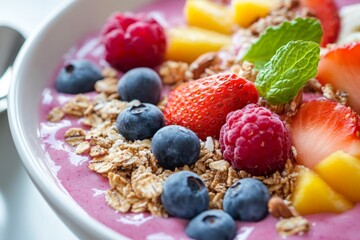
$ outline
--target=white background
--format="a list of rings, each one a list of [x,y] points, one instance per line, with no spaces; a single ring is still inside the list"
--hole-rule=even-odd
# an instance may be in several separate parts
[[[7,113],[0,113],[0,240],[50,240],[71,240],[76,239],[50,208],[40,195],[30,180],[22,166],[11,137],[8,122]],[[62,0],[0,0],[0,24],[9,25],[14,27],[20,31],[26,38],[32,32],[49,12],[59,4]]]

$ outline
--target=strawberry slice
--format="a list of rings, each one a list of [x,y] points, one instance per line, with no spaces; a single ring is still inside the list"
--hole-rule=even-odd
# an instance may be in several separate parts
[[[298,112],[290,124],[290,131],[292,139],[292,142],[297,152],[296,161],[311,169],[318,163],[331,154],[336,151],[341,150],[359,158],[360,156],[360,119],[358,115],[349,108],[333,101],[321,99],[304,102]]]
[[[227,114],[241,108],[250,103],[257,103],[259,96],[254,84],[253,83],[234,74],[219,74],[186,83],[181,85],[176,89],[170,93],[166,107],[164,111],[165,118],[168,125],[174,124],[183,126],[188,128],[195,132],[199,138],[204,139],[208,136],[218,139],[221,127],[225,124]]]
[[[323,84],[329,83],[336,89],[341,90],[345,90],[349,95],[348,101],[348,105],[354,109],[358,113],[360,113],[360,99],[359,95],[360,91],[360,43],[351,43],[351,44],[344,46],[337,47],[331,50],[322,56],[319,65],[318,70],[318,74],[317,79]]]
[[[307,8],[320,20],[322,27],[323,31],[323,35],[322,39],[321,46],[325,47],[329,43],[333,43],[337,41],[340,29],[340,18],[337,6],[334,0],[300,0],[300,5]]]

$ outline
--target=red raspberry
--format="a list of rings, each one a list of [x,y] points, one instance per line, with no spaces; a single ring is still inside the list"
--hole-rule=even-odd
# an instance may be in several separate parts
[[[261,176],[268,175],[283,169],[287,160],[292,158],[290,135],[288,130],[285,125],[276,114],[263,107],[259,107],[254,104],[250,104],[244,108],[228,114],[226,123],[221,129],[219,142],[224,158],[231,163],[234,168],[246,171],[251,174],[257,176]]]
[[[162,62],[165,54],[166,46],[166,37],[165,32],[161,25],[155,20],[149,16],[144,14],[122,13],[116,13],[109,18],[103,28],[102,33],[102,41],[105,47],[105,58],[108,63],[115,68],[122,71],[126,71],[133,68],[140,67],[155,67]]]

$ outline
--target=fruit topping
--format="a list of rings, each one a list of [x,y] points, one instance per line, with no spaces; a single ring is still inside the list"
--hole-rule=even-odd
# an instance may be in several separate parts
[[[270,11],[274,4],[274,1],[270,0],[232,0],[231,4],[232,6],[232,12],[234,22],[238,24],[240,26],[245,28],[250,26],[253,23],[260,18],[267,16],[270,12]]]
[[[188,171],[181,171],[173,174],[168,177],[165,181],[163,185],[163,191],[161,195],[161,200],[167,212],[172,216],[181,218],[190,219],[194,217],[200,213],[208,209],[209,202],[209,198],[208,191],[204,183],[199,176],[192,172]]]
[[[80,60],[74,60],[66,64],[60,71],[56,79],[55,86],[57,91],[59,92],[71,94],[76,94],[89,92],[94,90],[94,86],[97,80],[103,79],[100,69],[93,63],[87,60],[82,59]]]
[[[162,111],[154,105],[145,103],[141,103],[127,108],[121,112],[118,116],[116,120],[116,125],[119,133],[123,136],[128,140],[139,140],[148,139],[152,137],[157,131],[165,125],[165,121]]]
[[[237,229],[236,228],[236,223],[229,214],[221,210],[208,210],[201,213],[191,220],[187,226],[185,231],[188,236],[194,239],[201,240],[231,240],[235,238]]]
[[[242,109],[233,112],[228,115],[226,123],[221,130],[219,142],[222,150],[224,159],[230,162],[234,168],[245,171],[253,175],[259,176],[268,175],[283,169],[287,160],[293,158],[291,150],[290,134],[285,125],[276,114],[263,107],[259,107],[254,104],[251,104]]]
[[[360,202],[360,188],[356,186],[360,183],[360,159],[354,157],[341,151],[337,151],[326,158],[316,165],[314,169],[324,181],[336,191],[341,194],[354,203]]]
[[[326,212],[340,213],[348,210],[352,208],[353,204],[347,200],[342,196],[336,192],[330,187],[317,175],[313,172],[309,170],[304,170],[300,175],[296,185],[294,193],[292,195],[292,201],[293,205],[298,212],[303,215],[310,214]]]
[[[256,103],[258,100],[258,93],[253,83],[234,74],[220,74],[211,76],[194,81],[188,82],[181,85],[170,93],[164,112],[166,118],[167,124],[174,124],[183,126],[188,128],[195,132],[202,140],[209,136],[218,138],[222,126],[226,121],[226,115],[230,112],[241,108],[250,103]]]
[[[300,0],[300,5],[309,9],[311,13],[312,13],[320,20],[324,34],[322,38],[321,46],[325,47],[328,43],[332,43],[336,42],[339,34],[340,28],[340,18],[339,14],[338,9],[334,0]]]
[[[107,21],[102,30],[102,41],[105,47],[105,59],[111,66],[119,70],[124,71],[137,67],[157,67],[163,60],[166,49],[166,35],[162,26],[154,19],[150,16],[145,14],[121,13],[114,13]]]
[[[333,101],[322,99],[318,100],[312,100],[303,104],[294,118],[290,123],[290,130],[293,144],[297,152],[296,160],[300,164],[311,169],[322,160],[331,154],[339,150],[342,150],[347,153],[360,158],[360,123],[359,116],[349,108]]]
[[[167,126],[159,130],[154,136],[152,140],[151,148],[154,155],[160,165],[164,168],[173,170],[177,167],[182,167],[186,165],[190,166],[195,163],[200,153],[200,143],[199,139],[195,133],[190,130],[180,126],[170,125],[172,126]]]
[[[340,46],[333,48],[326,53],[322,55],[319,65],[317,79],[323,84],[331,84],[335,89],[340,90],[345,90],[349,94],[348,99],[348,105],[355,111],[360,114],[360,99],[359,95],[360,89],[360,43],[352,43],[344,46]]]
[[[206,53],[220,50],[222,48],[231,44],[231,36],[212,31],[197,27],[177,27],[171,28],[168,32],[168,45],[166,55],[166,59],[177,61],[182,61],[190,63],[197,59],[201,55]]]
[[[129,102],[136,99],[144,103],[158,104],[160,100],[162,92],[162,82],[158,74],[153,70],[149,68],[136,68],[129,71],[122,76],[119,81],[118,86],[118,92],[120,96],[121,100]]]
[[[229,187],[229,188],[225,194],[223,205],[225,211],[231,215],[234,219],[242,221],[259,221],[265,218],[268,214],[268,202],[270,198],[269,192],[267,188],[263,183],[256,179],[250,178],[246,178],[239,180]]]
[[[185,4],[184,11],[185,18],[189,26],[195,26],[207,29],[225,34],[231,34],[233,31],[233,23],[231,15],[231,10],[227,7],[221,4],[214,2],[209,1],[187,0]]]

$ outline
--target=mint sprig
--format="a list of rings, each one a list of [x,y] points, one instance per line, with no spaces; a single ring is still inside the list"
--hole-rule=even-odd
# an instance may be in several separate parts
[[[266,99],[269,103],[274,105],[287,103],[296,96],[298,92],[306,83],[309,79],[315,77],[317,73],[317,69],[320,58],[320,49],[319,44],[309,41],[291,41],[277,50],[275,54],[259,73],[255,81],[255,85],[261,96]]]
[[[247,52],[242,59],[252,63],[254,63],[256,69],[262,69],[266,63],[267,63],[280,47],[286,44],[291,41],[301,40],[306,41],[311,41],[316,43],[320,43],[322,35],[322,30],[320,22],[314,18],[297,18],[292,21],[283,23],[277,26],[268,28],[250,48]]]

